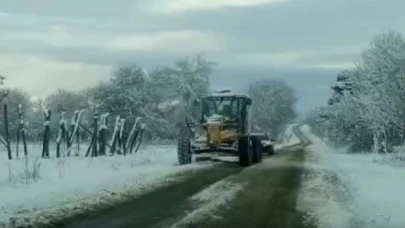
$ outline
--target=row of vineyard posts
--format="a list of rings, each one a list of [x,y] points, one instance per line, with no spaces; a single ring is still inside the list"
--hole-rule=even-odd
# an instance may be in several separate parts
[[[135,122],[128,136],[125,137],[124,132],[125,120],[119,116],[116,117],[115,122],[114,129],[110,140],[108,140],[107,128],[109,113],[105,113],[99,116],[98,108],[96,106],[93,111],[93,129],[90,129],[79,122],[84,110],[76,110],[73,114],[69,128],[68,123],[65,117],[66,111],[60,111],[60,117],[58,133],[56,140],[56,157],[66,156],[70,156],[76,143],[76,149],[75,156],[79,156],[80,148],[80,134],[81,130],[91,135],[91,140],[86,152],[86,157],[94,157],[107,155],[107,149],[110,156],[117,154],[123,155],[135,153],[139,150],[145,128],[145,124],[140,124],[140,117],[136,118]],[[52,111],[43,106],[44,116],[44,130],[42,144],[42,158],[50,158],[50,123]],[[19,158],[19,153],[20,139],[22,142],[25,156],[28,156],[28,151],[25,133],[24,118],[21,104],[18,108],[19,120],[17,134],[16,157]],[[9,134],[8,107],[5,103],[3,106],[5,137],[0,136],[0,142],[6,148],[9,160],[13,159]]]

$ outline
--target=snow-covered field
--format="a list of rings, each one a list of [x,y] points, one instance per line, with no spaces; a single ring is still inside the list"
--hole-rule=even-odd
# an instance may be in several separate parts
[[[178,167],[177,162],[176,147],[155,146],[140,150],[136,155],[90,158],[80,157],[70,157],[66,159],[38,159],[40,155],[40,147],[31,149],[29,159],[21,158],[9,162],[3,152],[0,158],[0,227],[7,227],[13,224],[28,224],[34,222],[46,223],[56,218],[73,215],[87,210],[117,202],[131,196],[135,196],[169,180],[169,177],[187,170],[207,167],[202,164],[195,164]]]
[[[319,221],[319,227],[324,228],[400,228],[405,227],[405,166],[401,167],[394,166],[388,163],[375,162],[375,155],[351,154],[345,154],[343,150],[335,150],[324,143],[318,138],[311,133],[308,126],[303,126],[302,129],[304,134],[308,136],[314,143],[308,148],[305,165],[308,171],[305,176],[298,203],[298,209],[313,211],[311,218]]]

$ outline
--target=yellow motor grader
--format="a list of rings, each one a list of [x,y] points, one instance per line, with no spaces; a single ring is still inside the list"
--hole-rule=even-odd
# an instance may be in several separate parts
[[[245,167],[262,161],[263,146],[261,142],[261,136],[265,134],[251,132],[250,115],[250,108],[253,100],[246,94],[233,93],[229,90],[225,90],[202,97],[199,103],[200,114],[199,121],[193,122],[186,120],[187,130],[181,134],[178,143],[178,162],[182,165],[192,163],[192,155],[211,153],[223,153],[237,156],[241,166]]]

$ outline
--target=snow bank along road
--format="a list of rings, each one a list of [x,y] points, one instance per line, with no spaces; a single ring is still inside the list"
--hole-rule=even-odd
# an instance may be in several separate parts
[[[78,216],[55,225],[52,227],[81,228],[104,227],[108,228],[137,227],[217,227],[298,227],[304,214],[295,211],[295,207],[304,155],[303,150],[309,141],[299,132],[298,125],[293,128],[294,133],[302,140],[296,144],[285,147],[277,151],[276,155],[265,159],[262,163],[245,169],[240,168],[238,164],[220,163],[204,169],[196,169],[187,173],[183,179],[167,185],[161,186],[141,196],[95,213]]]
[[[302,184],[297,203],[297,210],[306,211],[308,215],[304,219],[321,227],[330,228],[405,228],[405,169],[403,160],[399,162],[392,159],[390,155],[364,154],[347,154],[344,149],[338,150],[332,148],[311,133],[308,126],[302,126],[301,131],[310,138],[313,143],[306,150],[304,167],[305,171],[301,180]]]

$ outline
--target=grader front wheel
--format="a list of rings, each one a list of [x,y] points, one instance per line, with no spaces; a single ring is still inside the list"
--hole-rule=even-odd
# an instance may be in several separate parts
[[[178,161],[180,165],[184,165],[189,164],[192,162],[192,158],[190,140],[191,136],[189,132],[185,132],[183,133],[182,133],[178,141],[178,148],[177,153],[178,157]]]

